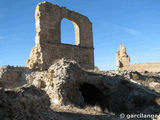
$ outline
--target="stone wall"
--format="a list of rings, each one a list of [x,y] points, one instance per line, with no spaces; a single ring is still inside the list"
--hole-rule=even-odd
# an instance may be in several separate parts
[[[137,64],[132,64],[127,68],[126,69],[128,70],[142,72],[146,71],[151,72],[160,72],[160,63],[135,63]]]
[[[88,18],[76,12],[72,11],[69,10],[64,7],[60,7],[56,5],[54,5],[48,2],[42,2],[37,5],[35,14],[36,22],[36,30],[37,34],[35,39],[36,43],[35,47],[32,49],[30,57],[27,61],[27,66],[31,69],[39,69],[44,70],[48,68],[51,65],[58,59],[60,59],[64,57],[70,59],[76,60],[83,68],[88,69],[94,69],[94,54],[93,41],[92,24]],[[61,22],[63,18],[66,18],[72,22],[74,26],[75,30],[75,45],[61,44]]]
[[[120,45],[120,51],[119,49],[116,53],[116,60],[117,70],[126,70],[135,71],[142,72],[146,71],[151,72],[160,72],[160,63],[142,63],[130,64],[130,59],[126,52],[126,47],[125,49],[124,45]]]
[[[30,71],[25,67],[21,67],[7,66],[4,66],[0,67],[0,88],[6,86],[4,87],[8,89],[16,87],[21,86],[24,84],[26,84],[25,76],[26,74],[30,74]]]
[[[92,48],[81,47],[72,45],[62,44],[49,44],[45,43],[47,44],[38,45],[33,48],[31,54],[30,59],[29,59],[27,64],[30,68],[39,69],[46,69],[50,66],[57,60],[64,57],[65,58],[69,60],[74,60],[78,61],[78,62],[82,68],[91,69],[93,69],[94,62],[93,59],[88,59],[91,58],[92,58],[94,54]]]
[[[116,53],[116,59],[117,69],[120,70],[125,67],[128,67],[130,64],[130,58],[127,54],[126,51],[126,47],[125,49],[124,45],[121,44],[120,47],[120,51],[119,49]]]

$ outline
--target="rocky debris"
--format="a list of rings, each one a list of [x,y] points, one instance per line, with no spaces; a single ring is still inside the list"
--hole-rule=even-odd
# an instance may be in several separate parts
[[[50,97],[54,100],[51,101],[54,102],[56,104],[64,104],[62,105],[71,104],[75,104],[75,103],[81,106],[84,102],[81,94],[79,90],[79,83],[82,81],[84,81],[86,74],[83,70],[81,70],[78,64],[74,61],[68,61],[64,59],[61,59],[49,68],[44,81],[49,82],[45,84],[47,84],[47,93],[52,96]]]
[[[82,69],[75,61],[69,61],[65,59],[61,59],[53,64],[48,70],[44,71],[36,71],[26,70],[22,69],[20,75],[24,77],[18,77],[19,80],[23,78],[23,80],[27,82],[24,85],[23,83],[24,89],[26,85],[34,85],[36,89],[40,90],[45,93],[48,97],[48,101],[52,106],[48,105],[49,115],[45,115],[50,117],[55,115],[55,112],[57,112],[56,114],[60,115],[60,120],[63,120],[63,117],[67,119],[71,119],[67,113],[63,113],[66,111],[72,113],[71,117],[72,116],[79,114],[83,117],[84,120],[90,118],[97,120],[98,118],[92,116],[96,115],[104,116],[105,120],[112,116],[113,119],[119,119],[113,116],[118,116],[122,113],[126,114],[141,113],[146,113],[159,114],[160,108],[159,102],[160,94],[157,92],[147,88],[148,83],[147,81],[151,78],[155,80],[151,82],[157,82],[156,84],[150,82],[150,87],[152,86],[153,90],[159,81],[158,73],[153,74],[149,76],[149,73],[140,73],[132,71],[100,71],[96,70],[92,71],[86,71]],[[13,89],[9,89],[15,91],[19,87],[14,87]],[[81,114],[85,114],[86,112],[89,116],[85,117]],[[44,114],[42,114],[42,118],[40,120],[44,118]],[[14,68],[10,71],[15,71]],[[145,87],[144,82],[147,82]],[[20,97],[19,99],[24,99]],[[3,77],[4,72],[3,74],[1,73]],[[40,105],[44,103],[42,102]]]
[[[36,44],[35,47],[33,47],[31,52],[30,59],[29,59],[26,61],[27,65],[28,68],[37,70],[41,70],[42,68],[43,61],[42,50],[41,46],[38,44]]]
[[[15,90],[3,91],[1,89],[0,94],[0,118],[4,120],[26,120],[30,119],[31,120],[36,119],[45,120],[45,118],[43,114],[40,114],[44,111],[47,110],[50,105],[49,98],[47,94],[43,91],[39,89],[34,87],[35,86],[26,86],[28,87],[23,87]]]
[[[141,72],[133,71],[135,72],[131,71],[133,72],[129,72],[129,77],[128,78],[132,79],[139,84],[140,84],[149,88],[152,90],[157,91],[155,92],[160,93],[160,74],[155,72],[151,73],[152,72]]]
[[[43,80],[46,78],[44,78],[47,72],[48,71],[33,71],[29,74],[24,75],[27,77],[25,78],[28,84],[33,85],[39,88],[44,88],[45,86],[45,82],[47,82]]]
[[[136,71],[134,72],[130,72],[130,74],[129,74],[131,79],[136,80],[134,81],[141,79],[142,79],[142,75],[138,72]]]
[[[156,82],[153,82],[149,83],[149,85],[150,88],[155,88],[156,90],[156,88],[160,90],[160,83]]]
[[[90,115],[89,111],[81,109],[74,107],[74,110],[78,112],[76,113],[69,113],[68,114],[69,110],[67,107],[67,106],[62,108],[64,109],[56,113],[54,110],[56,109],[51,108],[50,103],[49,97],[46,93],[46,92],[40,89],[33,86],[28,86],[30,85],[10,90],[5,90],[5,91],[1,89],[0,92],[0,119],[5,120],[50,120],[83,120],[91,120],[89,119],[96,120],[100,120],[98,119],[105,120],[123,120],[116,116],[110,115],[101,114],[97,115]],[[60,110],[59,107],[58,110]],[[85,113],[88,112],[88,114]],[[94,110],[89,110],[92,111]]]
[[[112,72],[102,72],[106,74],[101,74],[101,72],[97,73],[93,72],[88,72],[81,69],[79,65],[74,61],[69,61],[65,59],[61,59],[51,66],[46,73],[44,78],[43,81],[46,87],[42,89],[44,89],[50,97],[51,99],[51,103],[57,105],[71,105],[83,108],[89,105],[94,107],[95,105],[100,107],[102,112],[111,112],[117,114],[122,113],[120,112],[127,113],[131,113],[142,112],[146,113],[150,111],[151,112],[155,113],[160,110],[159,109],[159,108],[156,104],[156,100],[159,96],[159,94],[153,91],[152,91],[140,84],[134,83],[132,79],[123,76],[127,76],[130,77],[130,74],[136,74],[140,75],[140,73],[132,72],[120,72],[116,73]],[[118,98],[116,97],[119,96]]]

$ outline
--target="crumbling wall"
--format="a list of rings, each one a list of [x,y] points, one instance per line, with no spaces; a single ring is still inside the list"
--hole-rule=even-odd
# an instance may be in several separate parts
[[[92,24],[88,18],[76,12],[72,11],[69,10],[64,7],[60,7],[47,2],[42,2],[37,5],[36,10],[35,16],[36,20],[36,30],[37,34],[35,39],[36,43],[35,47],[32,49],[30,57],[27,61],[27,67],[31,68],[32,69],[40,69],[45,70],[49,68],[57,59],[60,59],[64,57],[68,59],[76,60],[81,66],[82,67],[86,69],[94,69],[94,54],[93,41]],[[73,23],[75,30],[75,45],[62,44],[61,41],[61,22],[63,18],[67,18],[68,19]]]
[[[124,70],[135,71],[142,72],[146,71],[151,72],[160,72],[160,63],[142,63],[130,64],[130,59],[126,52],[126,47],[125,49],[124,45],[121,44],[120,47],[120,51],[119,49],[116,53],[116,60],[117,70]]]
[[[160,72],[160,63],[135,63],[137,64],[131,64],[127,69],[132,71],[145,72],[143,71],[154,72]]]
[[[25,67],[21,67],[7,66],[3,66],[1,67],[0,68],[0,87],[5,87],[7,89],[13,88],[21,86],[25,84],[27,84],[26,78],[25,78],[27,74],[29,74],[32,72],[30,71]]]
[[[125,49],[124,45],[121,44],[120,47],[120,51],[119,49],[116,53],[116,60],[117,68],[118,70],[122,70],[123,68],[127,68],[130,64],[130,58],[127,54],[126,51],[126,47]]]

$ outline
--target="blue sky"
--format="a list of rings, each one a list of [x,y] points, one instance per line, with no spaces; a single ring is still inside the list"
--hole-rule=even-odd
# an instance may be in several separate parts
[[[109,70],[116,69],[115,58],[116,52],[119,48],[119,44],[123,44],[127,47],[127,52],[131,58],[131,63],[154,62],[160,62],[160,6],[160,0],[47,0],[50,2],[56,4],[67,7],[67,8],[78,12],[88,17],[92,21],[93,25],[94,42],[95,54],[95,65],[104,70]],[[26,66],[26,59],[29,58],[30,52],[32,48],[35,44],[35,21],[34,17],[36,5],[43,0],[1,0],[0,9],[0,65],[17,65]],[[62,42],[74,44],[74,29],[72,24],[69,20],[64,19],[61,24],[62,24]]]

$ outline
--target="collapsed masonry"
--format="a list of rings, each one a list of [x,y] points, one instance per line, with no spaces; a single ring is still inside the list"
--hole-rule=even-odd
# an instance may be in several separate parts
[[[116,60],[117,70],[126,70],[135,71],[142,72],[146,71],[151,72],[160,72],[160,63],[140,63],[130,64],[130,58],[127,54],[126,51],[126,47],[125,49],[124,45],[121,44],[120,47],[120,51],[119,49],[116,53]]]
[[[0,67],[0,81],[2,81],[5,86],[5,90],[17,90],[20,88],[20,94],[22,90],[22,95],[17,98],[12,97],[11,102],[14,102],[10,105],[15,105],[17,111],[17,106],[24,111],[24,116],[29,114],[25,114],[25,110],[30,110],[30,106],[31,108],[32,115],[35,108],[38,115],[39,109],[43,109],[46,105],[50,110],[50,106],[58,106],[59,108],[65,106],[70,105],[83,108],[87,107],[88,105],[92,107],[96,106],[100,108],[101,112],[105,112],[109,111],[116,114],[125,113],[136,113],[138,110],[142,113],[150,113],[151,111],[156,114],[159,114],[160,109],[159,104],[160,106],[160,94],[150,90],[150,89],[139,84],[136,84],[130,80],[130,73],[124,72],[126,73],[115,71],[117,73],[97,71],[97,73],[92,71],[86,71],[82,69],[75,61],[69,61],[65,59],[61,59],[50,66],[48,70],[44,71],[33,71],[27,68],[15,67],[5,66],[7,67]],[[129,77],[127,78],[121,75],[124,74]],[[0,105],[3,106],[1,101],[0,98]],[[160,84],[159,82],[155,82],[153,83]],[[12,112],[16,112],[14,108]],[[24,104],[27,107],[23,107]],[[101,120],[107,120],[106,118]],[[134,77],[132,73],[132,78]],[[16,99],[16,104],[14,103]],[[36,108],[38,106],[38,111]],[[103,115],[102,119],[104,117],[104,113]],[[119,120],[118,118],[114,120]],[[31,107],[35,107],[34,109]],[[10,112],[6,112],[7,114]],[[33,87],[26,87],[31,86]]]
[[[88,18],[76,12],[69,10],[64,7],[60,7],[56,5],[52,4],[48,2],[42,2],[37,5],[36,10],[35,16],[36,22],[36,32],[37,32],[35,40],[37,44],[33,48],[31,52],[30,57],[27,61],[27,65],[30,69],[45,70],[49,68],[57,59],[66,58],[72,60],[74,60],[80,64],[82,68],[89,69],[94,69],[94,54],[93,41],[92,24]],[[66,18],[72,22],[74,26],[75,30],[75,45],[63,44],[61,42],[61,22],[63,18]]]

